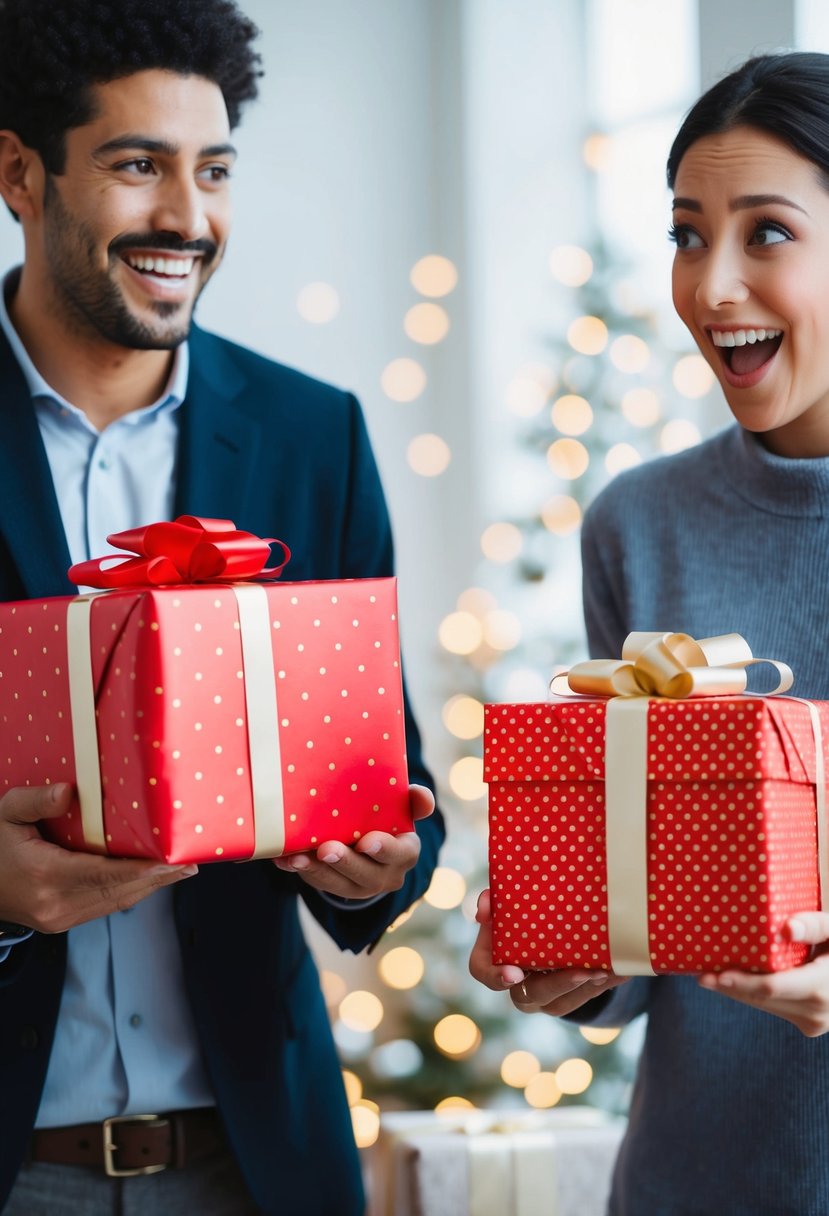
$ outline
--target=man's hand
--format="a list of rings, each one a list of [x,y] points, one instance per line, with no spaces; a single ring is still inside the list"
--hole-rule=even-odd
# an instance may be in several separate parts
[[[337,841],[324,842],[314,851],[294,854],[288,857],[274,859],[274,864],[282,870],[296,874],[313,889],[343,898],[365,899],[401,889],[407,872],[415,866],[420,852],[420,839],[414,832],[397,835],[374,831],[366,834],[352,847]],[[413,819],[418,820],[430,816],[435,808],[434,796],[425,786],[411,785],[409,789],[410,805]]]
[[[800,966],[772,974],[757,975],[734,971],[703,974],[699,980],[701,986],[786,1020],[808,1037],[816,1037],[829,1031],[829,913],[811,911],[800,913],[788,920],[786,930],[790,940],[810,943],[814,947],[811,960]]]
[[[492,941],[490,892],[486,889],[479,897],[476,918],[480,927],[469,961],[470,972],[476,980],[495,991],[508,989],[515,1008],[524,1013],[542,1012],[554,1016],[562,1016],[572,1012],[602,993],[627,982],[625,978],[602,972],[569,970],[526,972],[514,965],[493,965],[492,960]]]
[[[151,860],[121,859],[70,851],[44,840],[36,826],[39,820],[58,817],[70,808],[73,787],[65,783],[48,786],[11,789],[0,800],[0,920],[18,923],[44,933],[58,933],[95,918],[129,908],[155,890],[196,873],[198,866],[166,866]]]

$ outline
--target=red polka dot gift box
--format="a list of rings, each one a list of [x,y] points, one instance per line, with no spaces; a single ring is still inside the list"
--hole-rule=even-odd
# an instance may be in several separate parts
[[[115,589],[102,594],[0,604],[0,719],[5,755],[0,755],[0,788],[68,781],[76,784],[80,795],[66,816],[48,822],[49,837],[68,848],[187,864],[301,852],[333,838],[351,844],[370,829],[396,833],[410,830],[395,579],[332,582],[202,584]]]
[[[804,703],[793,698],[736,695],[672,700],[655,697],[584,698],[486,706],[484,775],[489,787],[489,852],[493,915],[493,961],[535,969],[574,968],[614,970],[619,974],[661,974],[727,969],[772,972],[804,962],[809,947],[785,940],[780,928],[792,913],[821,908],[819,845],[825,858],[825,809],[819,823],[817,791],[829,732],[829,703]]]

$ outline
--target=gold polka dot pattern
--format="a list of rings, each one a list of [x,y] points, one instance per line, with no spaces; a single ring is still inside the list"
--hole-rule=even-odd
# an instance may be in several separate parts
[[[235,597],[230,586],[115,591],[94,597],[91,616],[92,656],[105,827],[109,851],[115,855],[151,857],[174,863],[249,858],[255,847],[241,636]],[[273,655],[278,701],[287,854],[333,838],[350,844],[371,829],[395,833],[410,830],[395,579],[267,584]],[[0,605],[0,723],[5,755],[0,753],[0,788],[75,780],[67,669],[66,598]],[[77,804],[62,819],[49,821],[53,839],[72,848],[84,848]]]
[[[781,940],[781,925],[791,914],[819,907],[813,732],[807,707],[791,699],[741,696],[650,702],[648,714],[647,868],[651,964],[658,974],[730,969],[774,972],[804,962],[809,947]],[[586,701],[487,705],[484,744],[484,776],[489,785],[489,853],[493,911],[494,961],[532,968],[611,968],[607,918],[604,734],[606,702]],[[829,703],[819,702],[824,748],[829,740]]]

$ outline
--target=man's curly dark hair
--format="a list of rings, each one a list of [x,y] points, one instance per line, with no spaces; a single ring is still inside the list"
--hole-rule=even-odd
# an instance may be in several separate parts
[[[239,124],[242,105],[257,96],[261,59],[251,46],[259,31],[232,0],[0,0],[0,128],[13,130],[25,144],[39,153],[48,172],[62,174],[65,164],[65,133],[95,117],[92,86],[145,70],[160,69],[207,78],[222,90],[232,128]]]

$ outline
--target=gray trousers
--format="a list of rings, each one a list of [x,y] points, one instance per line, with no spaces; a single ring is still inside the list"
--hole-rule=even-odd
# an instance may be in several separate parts
[[[261,1209],[252,1201],[236,1163],[229,1152],[224,1152],[182,1170],[168,1169],[155,1174],[121,1179],[111,1179],[101,1171],[79,1166],[32,1163],[23,1166],[3,1211],[3,1216],[261,1216]]]

